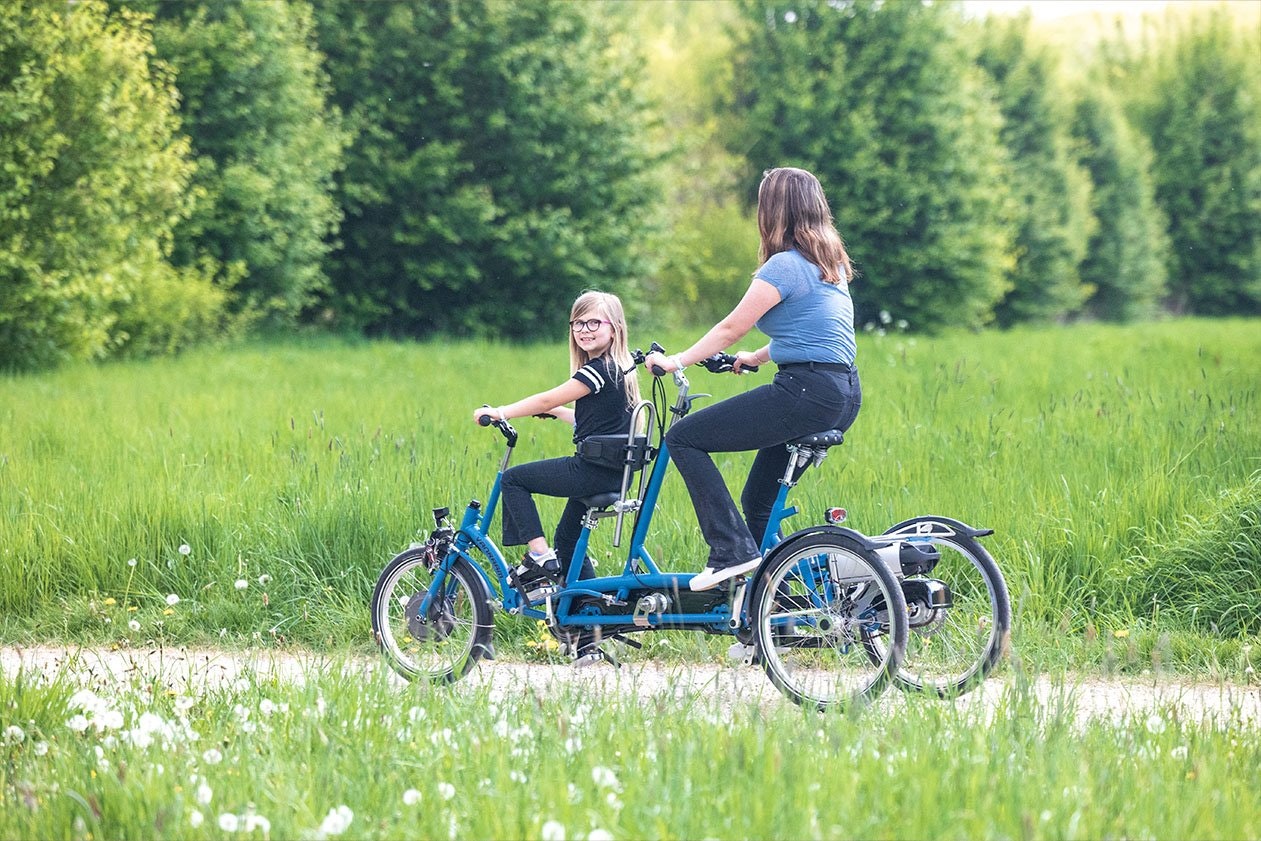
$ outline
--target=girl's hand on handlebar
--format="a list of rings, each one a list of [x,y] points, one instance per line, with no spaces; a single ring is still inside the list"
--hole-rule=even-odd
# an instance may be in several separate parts
[[[481,426],[488,426],[494,421],[499,419],[499,413],[497,409],[487,406],[483,406],[474,410],[473,415],[473,421]]]

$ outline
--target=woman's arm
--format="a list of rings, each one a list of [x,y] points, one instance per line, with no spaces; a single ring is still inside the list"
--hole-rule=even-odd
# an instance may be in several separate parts
[[[486,415],[496,419],[507,419],[545,413],[550,413],[563,417],[558,411],[559,407],[574,401],[590,392],[590,388],[579,380],[571,379],[553,388],[527,397],[501,407],[480,407],[474,410],[473,419],[476,423],[480,417]],[[572,423],[572,409],[559,410],[569,414],[568,422]]]
[[[738,305],[725,317],[687,350],[669,357],[658,354],[650,354],[646,363],[649,367],[655,365],[669,372],[693,364],[725,349],[745,336],[762,316],[781,300],[779,291],[770,283],[755,277]]]

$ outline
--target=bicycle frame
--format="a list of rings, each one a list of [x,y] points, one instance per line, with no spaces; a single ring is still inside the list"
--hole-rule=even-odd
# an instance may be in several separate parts
[[[662,439],[646,483],[641,478],[639,502],[633,506],[636,516],[624,567],[619,575],[578,579],[596,521],[615,512],[588,511],[573,557],[568,560],[563,588],[538,607],[524,604],[520,593],[508,584],[509,566],[502,551],[487,533],[499,503],[503,473],[509,465],[516,442],[516,430],[500,428],[509,441],[485,506],[474,500],[467,507],[439,575],[443,575],[458,556],[469,560],[506,611],[566,627],[601,626],[617,630],[645,630],[653,627],[688,628],[715,633],[733,633],[747,625],[744,582],[728,590],[693,592],[688,584],[696,573],[663,571],[644,546],[671,460],[668,447]],[[792,453],[760,545],[764,554],[779,542],[781,524],[799,511],[788,504],[788,496],[803,468],[822,459],[823,450]],[[675,419],[686,416],[695,397],[690,395],[690,384],[681,370],[673,374],[677,392],[673,413]],[[580,601],[594,599],[606,607],[629,607],[632,596],[641,601],[632,613],[581,612]],[[470,554],[470,547],[479,550],[494,566],[494,578]],[[652,594],[664,595],[667,603],[653,602],[654,610],[643,609],[642,599]],[[432,587],[420,609],[427,610],[441,586]],[[623,495],[629,484],[624,476]],[[620,522],[614,545],[618,545]]]

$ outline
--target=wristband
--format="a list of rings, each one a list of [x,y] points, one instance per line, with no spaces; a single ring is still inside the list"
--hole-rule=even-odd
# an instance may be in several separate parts
[[[675,355],[668,358],[676,365],[676,371],[682,371],[686,367],[682,363],[679,356]]]

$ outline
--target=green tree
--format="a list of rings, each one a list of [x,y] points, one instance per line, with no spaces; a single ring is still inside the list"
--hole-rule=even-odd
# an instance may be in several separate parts
[[[648,270],[644,239],[653,224],[654,186],[648,175],[654,162],[646,136],[648,115],[637,85],[638,62],[594,7],[560,2],[503,3],[490,0],[386,3],[323,0],[315,5],[318,36],[341,108],[355,134],[339,186],[345,215],[340,248],[330,259],[335,287],[327,302],[331,314],[374,330],[417,335],[435,331],[516,338],[556,334],[565,321],[572,296],[590,286],[619,292]]]
[[[238,309],[264,314],[273,322],[291,323],[327,284],[323,263],[341,215],[333,196],[333,181],[346,141],[337,112],[328,105],[329,87],[315,43],[310,6],[300,2],[134,2],[126,6],[150,8],[156,15],[154,38],[157,56],[176,68],[183,130],[190,138],[198,167],[192,183],[201,196],[191,217],[177,227],[173,259],[178,264],[194,264],[207,254],[221,263],[238,266],[244,276],[236,287]]]
[[[1166,17],[1162,29],[1137,59],[1120,68],[1136,122],[1153,145],[1156,197],[1168,219],[1172,249],[1174,309],[1209,315],[1261,313],[1261,52],[1255,23],[1239,25],[1224,7],[1213,7],[1187,18]]]
[[[1150,169],[1152,157],[1146,139],[1130,125],[1114,95],[1098,83],[1083,86],[1076,94],[1072,127],[1078,141],[1079,159],[1092,178],[1092,207],[1099,226],[1092,236],[1080,271],[1083,282],[1094,291],[1085,308],[1094,317],[1112,321],[1131,321],[1155,315],[1166,294],[1169,246],[1164,217],[1157,203]]]
[[[132,14],[124,12],[111,20],[103,3],[87,0],[71,4],[23,2],[0,5],[0,174],[0,368],[25,368],[47,365],[68,358],[97,359],[119,351],[146,352],[173,349],[221,330],[225,290],[212,282],[213,267],[195,266],[176,271],[167,261],[173,228],[189,211],[188,183],[192,168],[186,140],[178,136],[174,89],[166,71],[151,62],[152,42]]]
[[[1007,188],[1008,163],[999,137],[1001,119],[966,39],[958,37],[963,18],[949,5],[855,0],[764,3],[751,0],[742,4],[744,24],[737,33],[731,149],[741,151],[749,162],[747,185],[754,191],[759,173],[768,166],[799,165],[815,171],[827,191],[842,235],[846,238],[860,275],[855,294],[863,320],[883,309],[925,331],[948,325],[978,326],[990,320],[993,306],[1007,290],[1006,277],[1012,263],[1012,229]]]
[[[1000,324],[1009,325],[1020,322],[1060,320],[1077,311],[1092,290],[1081,281],[1079,268],[1097,224],[1090,206],[1090,178],[1074,158],[1070,134],[1071,103],[1059,76],[1058,53],[1031,37],[1029,14],[1015,16],[992,15],[981,25],[979,64],[994,82],[1003,119],[1002,139],[1011,161],[1011,183],[1016,209],[1016,263],[1011,277],[1012,287],[995,311]]]

